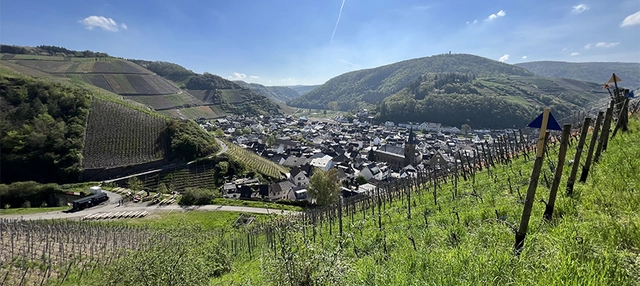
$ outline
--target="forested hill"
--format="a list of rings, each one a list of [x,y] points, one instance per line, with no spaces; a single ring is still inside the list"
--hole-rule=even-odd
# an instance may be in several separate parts
[[[443,54],[403,61],[375,68],[350,72],[333,78],[324,84],[303,95],[288,102],[291,106],[307,108],[327,108],[339,110],[348,110],[358,107],[360,102],[372,104],[400,91],[426,73],[457,73],[472,74],[479,77],[509,75],[529,76],[533,74],[525,69],[478,56],[466,54]]]
[[[409,122],[439,122],[447,125],[460,127],[463,123],[475,127],[500,128],[523,127],[534,118],[546,106],[550,107],[558,120],[571,115],[574,111],[579,110],[590,102],[609,97],[599,84],[567,79],[555,79],[532,76],[505,76],[477,77],[470,74],[441,73],[424,75],[399,92],[383,100],[377,107],[379,121]]]
[[[290,100],[300,96],[300,94],[294,90],[288,87],[284,86],[265,86],[260,84],[254,83],[249,83],[242,81],[233,81],[243,87],[250,89],[278,103],[285,103]]]
[[[611,76],[613,72],[623,80],[620,84],[623,87],[633,89],[640,89],[640,63],[601,62],[590,62],[576,63],[556,61],[537,61],[535,62],[528,62],[515,64],[515,65],[526,69],[537,75],[546,77],[563,78],[573,79],[598,83],[605,83]]]
[[[178,120],[162,116],[141,106],[123,101],[120,96],[80,81],[62,77],[48,77],[44,74],[42,79],[36,79],[14,69],[4,61],[0,61],[0,138],[2,138],[0,168],[0,183],[31,180],[45,183],[50,182],[60,183],[73,182],[83,179],[92,179],[89,174],[109,174],[111,169],[122,175],[150,164],[161,164],[191,160],[216,152],[216,144],[212,136],[192,121]]]

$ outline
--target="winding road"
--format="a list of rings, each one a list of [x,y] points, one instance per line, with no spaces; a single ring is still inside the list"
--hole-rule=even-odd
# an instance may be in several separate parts
[[[217,156],[222,154],[228,151],[228,146],[221,140],[217,138],[215,138],[216,142],[220,145],[221,149],[220,150],[216,155]]]
[[[57,211],[53,212],[19,215],[0,215],[1,219],[20,219],[27,220],[50,219],[79,219],[93,213],[132,211],[145,211],[152,213],[166,211],[180,211],[184,212],[197,210],[200,211],[227,211],[262,214],[289,214],[293,212],[287,211],[264,208],[247,207],[237,206],[208,205],[200,206],[182,206],[174,204],[163,206],[152,205],[154,206],[147,206],[143,204],[127,202],[122,206],[118,206],[118,202],[122,199],[122,196],[111,192],[105,191],[109,197],[109,201],[95,207],[76,212],[67,213],[62,211]]]

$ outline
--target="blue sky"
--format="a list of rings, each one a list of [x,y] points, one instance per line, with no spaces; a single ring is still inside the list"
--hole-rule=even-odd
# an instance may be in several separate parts
[[[120,57],[174,62],[200,73],[205,71],[231,79],[238,79],[270,85],[319,84],[345,72],[378,66],[408,59],[444,53],[469,53],[509,63],[544,60],[640,62],[640,0],[594,1],[581,0],[573,1],[458,1],[454,0],[434,1],[399,0],[391,1],[356,0],[317,0],[173,1],[157,0],[98,1],[74,0],[56,1],[0,0],[0,43],[33,46],[40,44],[62,46],[70,49],[102,51]]]

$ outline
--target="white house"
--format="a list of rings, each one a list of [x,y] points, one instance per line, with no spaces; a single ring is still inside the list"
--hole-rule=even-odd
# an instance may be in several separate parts
[[[333,167],[333,164],[332,157],[328,155],[324,155],[323,157],[317,158],[312,159],[311,164],[310,162],[311,165],[320,169],[324,171],[327,171]]]
[[[304,187],[308,186],[309,182],[309,178],[307,173],[305,172],[307,171],[300,171],[299,173],[294,175],[292,178],[293,184],[296,186],[300,187],[304,186]]]

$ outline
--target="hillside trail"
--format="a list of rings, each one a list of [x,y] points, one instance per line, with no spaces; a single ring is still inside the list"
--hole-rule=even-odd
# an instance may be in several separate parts
[[[47,220],[54,219],[80,219],[88,215],[95,213],[107,213],[137,211],[146,211],[150,213],[169,211],[179,211],[183,212],[192,211],[226,211],[261,214],[292,214],[296,212],[263,208],[236,206],[210,205],[196,206],[183,206],[175,204],[162,206],[153,205],[149,206],[138,203],[127,202],[122,206],[117,205],[123,196],[107,191],[103,191],[109,196],[109,201],[95,207],[73,212],[56,211],[52,212],[20,215],[0,215],[0,218],[5,219],[40,220],[41,219]]]

